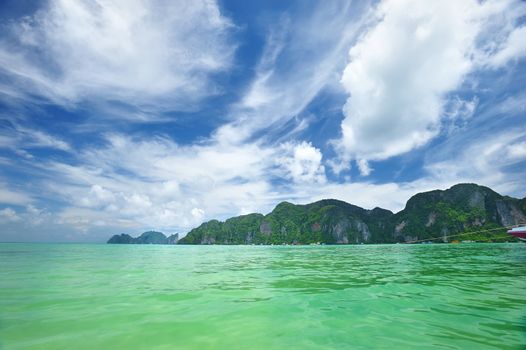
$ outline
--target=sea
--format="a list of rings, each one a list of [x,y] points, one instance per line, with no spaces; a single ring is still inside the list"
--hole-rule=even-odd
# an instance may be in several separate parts
[[[0,243],[0,349],[230,349],[526,349],[526,244],[470,244],[299,246],[198,246],[164,245],[42,244]]]

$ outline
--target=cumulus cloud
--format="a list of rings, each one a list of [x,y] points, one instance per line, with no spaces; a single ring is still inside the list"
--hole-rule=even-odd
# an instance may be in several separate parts
[[[325,174],[325,169],[322,163],[322,155],[319,149],[313,147],[311,143],[310,143],[304,141],[300,143],[286,143],[281,146],[282,154],[277,160],[277,162],[283,172],[285,177],[291,180],[295,183],[305,183],[309,184],[324,183],[327,181]]]
[[[383,1],[377,8],[378,23],[370,28],[349,51],[349,63],[342,74],[341,83],[350,96],[343,110],[345,117],[341,125],[342,137],[334,143],[342,162],[336,170],[348,168],[351,160],[357,160],[361,173],[365,175],[371,173],[367,161],[385,159],[402,154],[425,144],[439,133],[443,118],[471,116],[476,105],[473,101],[458,101],[447,114],[443,112],[447,99],[447,94],[462,85],[468,73],[489,60],[501,62],[507,61],[521,53],[523,45],[516,43],[522,29],[512,31],[504,29],[492,35],[482,30],[489,21],[499,21],[495,17],[503,11],[511,12],[521,5],[513,1],[494,2],[460,1],[443,1],[430,3],[410,0],[399,1]],[[495,41],[496,35],[508,35],[508,43],[501,49],[488,54],[480,46],[486,47]],[[512,21],[517,18],[498,17],[502,21]]]
[[[45,196],[59,198],[66,203],[67,210],[61,210],[58,214],[62,223],[69,223],[79,228],[88,227],[90,222],[96,221],[115,224],[120,221],[125,227],[152,228],[167,230],[187,230],[201,223],[204,218],[224,217],[254,209],[269,208],[275,201],[270,180],[275,171],[278,148],[266,147],[256,144],[249,144],[234,146],[215,143],[196,145],[181,146],[169,139],[161,137],[146,139],[134,138],[120,134],[109,134],[105,136],[106,144],[102,147],[97,146],[86,148],[79,156],[79,165],[55,161],[34,165],[46,169],[46,173],[53,174],[53,181],[44,180],[42,185]]]
[[[10,26],[10,36],[0,41],[0,61],[1,73],[5,78],[1,90],[12,96],[42,96],[56,103],[65,104],[86,100],[109,101],[115,100],[134,105],[179,107],[208,94],[216,93],[216,89],[209,79],[209,74],[226,69],[230,65],[235,46],[229,43],[229,32],[234,25],[221,14],[216,1],[181,1],[173,2],[159,1],[52,0],[31,16],[25,17]]]

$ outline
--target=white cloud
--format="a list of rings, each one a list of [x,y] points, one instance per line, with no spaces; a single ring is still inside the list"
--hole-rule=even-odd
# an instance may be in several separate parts
[[[110,206],[114,203],[116,199],[114,194],[110,191],[99,185],[95,184],[96,185],[92,185],[90,190],[86,197],[80,199],[80,204],[87,207],[98,207],[106,205]]]
[[[20,221],[20,218],[15,211],[11,208],[8,207],[1,210],[0,211],[0,221],[15,222]]]
[[[32,201],[31,195],[30,195],[19,190],[10,189],[8,185],[4,183],[0,183],[0,203],[4,204],[19,205],[25,205],[31,203]]]
[[[440,188],[443,189],[447,188],[454,184],[445,182],[439,183],[426,178],[418,181],[403,183],[396,183],[392,182],[380,184],[365,182],[339,183],[329,182],[320,186],[300,186],[295,188],[293,192],[289,194],[289,199],[297,203],[310,203],[315,201],[329,198],[333,198],[341,200],[369,209],[379,207],[391,210],[395,212],[403,209],[407,200],[416,193]]]
[[[350,96],[344,108],[345,118],[341,125],[342,137],[334,143],[343,164],[336,163],[335,171],[348,168],[351,160],[358,160],[362,174],[370,173],[369,168],[363,166],[368,160],[383,160],[409,151],[425,144],[439,133],[443,118],[460,117],[466,118],[472,115],[476,106],[475,100],[449,105],[450,111],[444,111],[447,93],[461,86],[467,74],[477,67],[481,67],[489,59],[479,46],[493,43],[496,37],[506,31],[510,42],[505,48],[490,55],[491,59],[500,61],[499,54],[506,56],[501,60],[506,61],[522,53],[522,47],[516,43],[519,32],[506,30],[490,33],[483,30],[488,22],[513,21],[517,17],[499,17],[501,11],[513,12],[521,5],[514,1],[489,2],[478,2],[474,0],[427,2],[409,0],[397,1],[386,0],[379,5],[377,11],[378,21],[349,51],[350,61],[344,71],[341,82]]]
[[[307,184],[324,183],[327,181],[325,174],[325,170],[322,164],[322,155],[319,149],[313,147],[311,143],[304,142],[298,143],[286,143],[281,146],[281,155],[277,160],[278,165],[284,173],[284,177],[285,177],[291,180],[295,183],[309,183]]]
[[[9,95],[17,96],[22,92],[27,97],[34,93],[62,104],[95,98],[98,102],[117,100],[130,104],[156,108],[160,106],[181,107],[217,90],[209,79],[209,74],[225,69],[230,65],[235,46],[229,43],[228,35],[233,24],[222,15],[216,2],[207,0],[170,2],[162,1],[119,0],[115,1],[97,0],[52,0],[32,16],[24,18],[10,27],[12,36],[0,43],[0,66],[10,79],[9,85],[2,86],[2,90],[16,90]]]
[[[475,112],[477,106],[479,102],[478,97],[474,97],[470,100],[461,99],[459,96],[455,96],[447,101],[447,105],[445,107],[444,113],[448,118],[453,120],[456,119],[466,120],[471,118]]]
[[[191,214],[194,220],[198,222],[201,222],[205,215],[205,211],[199,208],[194,208],[191,210]]]
[[[251,208],[268,208],[275,202],[269,179],[276,165],[277,149],[263,147],[257,144],[248,144],[235,146],[212,143],[200,145],[181,146],[166,138],[135,139],[119,134],[108,134],[106,146],[85,149],[79,156],[80,165],[74,166],[66,163],[54,162],[35,165],[46,169],[52,180],[43,179],[43,195],[58,198],[65,202],[67,209],[58,213],[61,223],[70,223],[80,228],[96,220],[116,223],[119,219],[128,227],[161,229],[166,230],[187,230],[201,223],[204,218],[224,217],[241,213]]]
[[[27,158],[33,157],[24,149],[37,148],[46,148],[55,149],[63,151],[70,151],[71,149],[70,145],[60,138],[49,134],[43,131],[21,126],[22,125],[14,125],[13,128],[4,128],[0,133],[0,148],[7,148],[19,153]]]
[[[342,152],[363,160],[382,160],[408,151],[425,143],[438,132],[442,95],[460,84],[470,65],[469,56],[477,29],[465,15],[475,10],[471,3],[451,2],[435,2],[431,4],[417,1],[385,1],[379,6],[378,15],[382,19],[350,51],[350,62],[343,73],[342,84],[351,96],[344,109],[345,118],[342,124],[343,137],[339,145]]]
[[[372,172],[372,168],[370,167],[369,162],[365,159],[358,159],[357,162],[358,167],[361,175],[363,176],[367,176]]]
[[[513,61],[522,58],[526,55],[526,26],[522,26],[513,30],[509,35],[507,39],[501,49],[489,58],[489,64],[496,68],[506,65],[509,61]]]
[[[523,197],[526,193],[526,185],[524,178],[523,166],[516,170],[512,168],[526,162],[526,143],[525,139],[526,131],[523,127],[514,129],[494,132],[484,135],[480,134],[477,138],[470,140],[467,136],[443,146],[438,154],[434,154],[426,163],[425,168],[431,178],[438,182],[474,182],[486,185],[502,193]]]
[[[42,131],[23,128],[19,128],[18,131],[26,134],[28,140],[27,147],[50,148],[56,149],[64,151],[69,151],[70,147],[68,143],[56,137],[50,135]]]
[[[32,226],[37,226],[48,221],[48,220],[52,218],[51,214],[44,209],[39,208],[31,204],[30,204],[25,207],[25,213],[21,213],[21,215],[24,219],[24,222]]]
[[[506,150],[505,155],[506,158],[511,159],[526,160],[526,141],[522,142],[520,142],[506,146]]]

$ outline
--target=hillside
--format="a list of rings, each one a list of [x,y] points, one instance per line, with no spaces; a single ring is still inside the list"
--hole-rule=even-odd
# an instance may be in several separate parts
[[[163,234],[163,233],[155,231],[146,231],[136,238],[134,238],[127,234],[114,235],[106,242],[109,244],[177,244],[178,240],[178,233],[174,234],[168,237]]]
[[[338,244],[381,243],[407,242],[450,235],[460,232],[502,227],[526,222],[526,198],[520,199],[502,196],[489,188],[473,184],[458,184],[445,191],[437,190],[417,194],[409,199],[404,209],[395,214],[388,210],[379,208],[368,210],[339,200],[329,199],[305,205],[296,205],[286,202],[279,203],[272,212],[266,215],[252,214],[231,218],[223,222],[211,220],[190,231],[179,243],[184,244],[306,244],[315,243]],[[504,230],[492,233],[478,233],[461,237],[461,239],[483,241],[513,241],[513,237],[504,234]]]

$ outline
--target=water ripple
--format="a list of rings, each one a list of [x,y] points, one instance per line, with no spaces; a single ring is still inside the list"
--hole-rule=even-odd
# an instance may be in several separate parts
[[[524,349],[526,342],[526,245],[515,244],[332,246],[297,247],[219,246],[136,246],[0,244],[0,349],[192,349],[363,349],[378,348],[401,349]]]

